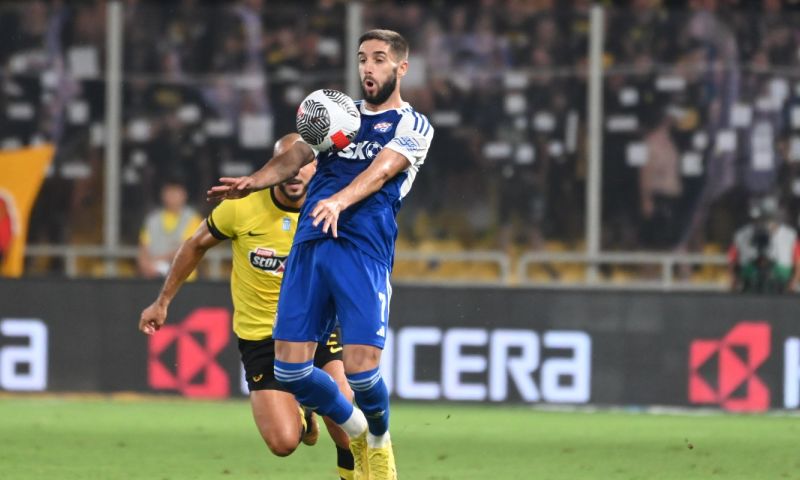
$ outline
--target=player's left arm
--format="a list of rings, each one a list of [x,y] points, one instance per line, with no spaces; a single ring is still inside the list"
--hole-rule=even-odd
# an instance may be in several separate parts
[[[207,201],[220,201],[226,199],[233,199],[242,198],[253,192],[271,187],[296,176],[302,167],[314,161],[317,156],[309,145],[301,141],[295,141],[292,145],[270,159],[262,168],[248,176],[242,177],[222,177],[218,180],[222,184],[211,187],[207,192]]]
[[[208,222],[201,222],[191,237],[184,241],[178,249],[156,300],[142,311],[139,322],[139,328],[143,333],[151,335],[161,328],[166,321],[168,307],[180,288],[205,255],[206,251],[220,243],[222,239],[216,237],[209,227]]]

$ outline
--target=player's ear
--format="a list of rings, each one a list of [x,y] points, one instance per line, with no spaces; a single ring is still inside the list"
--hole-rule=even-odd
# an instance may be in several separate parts
[[[409,63],[407,59],[405,59],[400,62],[397,72],[398,77],[404,77],[407,73],[409,65]]]

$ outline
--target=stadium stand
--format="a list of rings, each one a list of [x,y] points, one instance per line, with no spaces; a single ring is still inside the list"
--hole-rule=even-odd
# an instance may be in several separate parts
[[[603,249],[607,251],[721,252],[742,218],[749,195],[778,191],[794,226],[800,213],[800,124],[799,33],[796,14],[781,10],[780,2],[687,4],[680,9],[657,2],[633,2],[626,8],[607,8],[603,128]],[[514,258],[522,251],[579,251],[583,239],[586,168],[586,78],[590,1],[573,2],[494,0],[451,5],[445,2],[367,2],[363,8],[364,27],[383,26],[403,32],[411,42],[412,77],[405,80],[407,98],[437,126],[437,136],[424,169],[400,217],[400,251],[462,251],[498,249]],[[122,175],[122,243],[133,246],[144,215],[156,204],[158,179],[176,170],[190,180],[190,202],[205,213],[204,190],[219,176],[245,174],[265,160],[276,136],[293,129],[295,105],[308,91],[323,86],[344,89],[346,37],[344,1],[276,2],[251,0],[217,4],[185,0],[168,5],[153,1],[125,1]],[[59,151],[33,213],[29,238],[31,244],[97,245],[101,240],[103,148],[105,23],[103,2],[32,2],[0,5],[0,25],[7,41],[0,43],[2,149],[54,140]],[[497,269],[459,261],[434,265],[399,260],[396,274],[452,278],[496,278]],[[555,264],[530,271],[534,278],[582,279],[581,265]],[[720,267],[688,267],[676,272],[690,279],[718,280]],[[632,266],[610,266],[605,276],[618,283],[636,275]],[[32,271],[60,271],[59,261],[30,259]],[[80,271],[91,274],[95,268],[86,264]]]

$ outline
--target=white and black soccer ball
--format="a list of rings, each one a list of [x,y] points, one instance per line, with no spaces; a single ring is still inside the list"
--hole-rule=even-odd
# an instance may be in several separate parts
[[[311,93],[303,100],[297,110],[296,121],[297,131],[305,142],[318,152],[324,152],[332,149],[341,150],[348,146],[356,136],[360,127],[360,114],[353,101],[349,96],[339,91],[330,89],[321,89]]]

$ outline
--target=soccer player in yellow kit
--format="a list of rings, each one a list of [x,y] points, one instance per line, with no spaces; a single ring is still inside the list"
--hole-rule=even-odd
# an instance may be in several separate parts
[[[307,186],[316,168],[313,162],[301,169],[295,177],[277,186],[237,200],[226,200],[216,207],[190,238],[181,245],[174,259],[161,291],[155,301],[142,312],[139,323],[140,331],[153,335],[166,321],[168,306],[182,284],[196,267],[208,249],[230,238],[233,254],[233,269],[231,277],[231,289],[234,306],[233,328],[236,335],[249,389],[254,420],[269,449],[277,456],[288,456],[301,443],[314,444],[319,433],[310,410],[304,413],[291,393],[275,380],[273,370],[275,351],[272,333],[285,262],[291,248],[300,210],[306,196]],[[344,395],[352,399],[352,393],[345,377],[338,334],[334,332],[326,342],[320,344],[315,359],[316,365],[330,374]],[[339,474],[343,480],[353,479],[353,460],[347,435],[334,423],[325,417],[326,426],[336,444]],[[284,136],[275,144],[275,155],[287,150],[301,137],[297,133]]]

